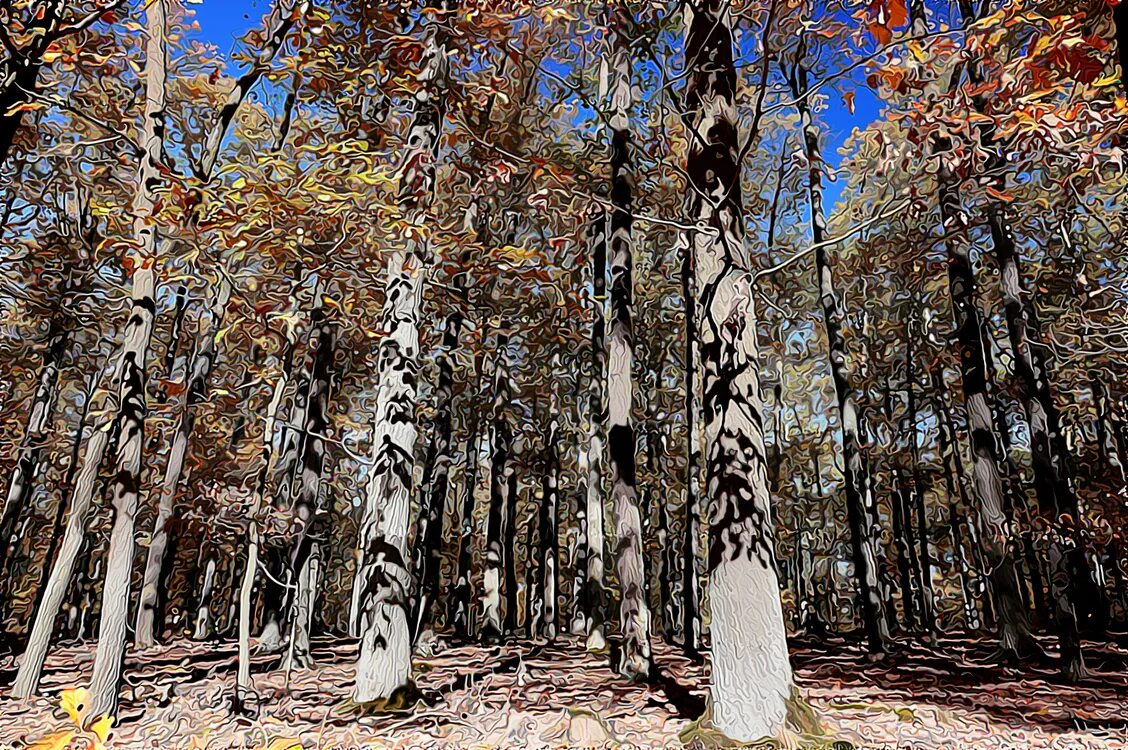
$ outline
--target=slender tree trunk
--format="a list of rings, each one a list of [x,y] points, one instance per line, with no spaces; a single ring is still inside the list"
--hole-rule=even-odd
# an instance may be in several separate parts
[[[154,271],[149,260],[134,272],[130,318],[125,331],[120,378],[118,421],[121,425],[113,490],[114,519],[107,556],[98,641],[90,687],[92,716],[112,716],[116,711],[127,636],[126,624],[130,594],[130,579],[135,547],[134,536],[142,467],[143,435],[146,406],[146,356],[152,332],[155,304]],[[163,35],[163,16],[159,27],[150,27],[150,34]],[[158,0],[149,10],[149,14],[164,15],[153,10],[163,2]]]
[[[687,220],[703,227],[692,234],[700,309],[706,444],[706,474],[710,506],[709,561],[712,654],[711,695],[714,724],[719,731],[736,741],[751,741],[783,731],[794,691],[775,567],[771,506],[766,467],[757,366],[756,336],[750,260],[744,237],[739,155],[741,147],[734,99],[736,86],[731,9],[728,0],[691,0],[684,6],[686,75],[685,119],[690,130],[687,163]]]
[[[56,511],[50,535],[50,539],[36,591],[36,596],[31,612],[36,613],[41,610],[53,564],[57,557],[64,534],[67,515],[67,496],[75,490],[75,482],[79,469],[86,428],[96,390],[99,373],[95,369],[88,377],[84,393],[79,422],[76,428],[72,449],[65,476],[61,484],[62,491]]]
[[[42,594],[40,604],[36,609],[27,645],[12,690],[13,697],[23,699],[32,696],[37,690],[55,623],[67,593],[75,567],[86,541],[86,528],[90,515],[99,472],[110,438],[111,423],[95,426],[87,440],[80,470],[70,491],[70,505],[63,537]],[[106,419],[114,419],[111,413]]]
[[[320,582],[321,560],[321,547],[317,542],[313,542],[297,579],[297,590],[291,620],[291,636],[287,653],[283,661],[282,669],[288,673],[294,668],[307,669],[315,665],[311,656],[310,637],[314,609]]]
[[[607,367],[605,341],[606,260],[608,216],[598,207],[591,226],[591,240],[593,267],[592,324],[591,344],[592,358],[592,374],[589,409],[589,440],[586,454],[581,461],[581,471],[586,472],[585,483],[586,496],[583,515],[586,542],[584,599],[587,606],[587,651],[600,652],[606,649],[605,628],[607,597],[604,586],[604,528],[605,518],[602,486],[604,451],[604,434],[606,415],[604,399]]]
[[[684,520],[684,530],[682,556],[683,598],[683,651],[692,659],[699,658],[701,648],[700,591],[698,568],[698,541],[700,537],[699,499],[700,453],[697,431],[697,416],[701,410],[697,392],[695,356],[698,344],[697,316],[695,293],[694,250],[687,242],[683,247],[681,277],[685,322],[684,407],[686,430],[686,456]]]
[[[265,413],[261,453],[248,515],[248,524],[246,541],[247,553],[237,596],[238,622],[238,661],[236,683],[232,704],[235,712],[239,714],[246,712],[248,699],[253,691],[250,675],[250,633],[253,623],[251,609],[255,579],[259,572],[260,533],[259,524],[259,515],[263,507],[268,479],[274,466],[274,444],[279,411],[288,383],[290,372],[289,362],[295,344],[291,338],[285,345],[278,377]]]
[[[472,548],[474,524],[474,509],[480,466],[480,452],[479,421],[476,410],[466,444],[467,471],[460,520],[459,547],[455,588],[450,600],[450,620],[457,637],[466,638],[470,635],[472,590]],[[480,382],[484,357],[480,349],[475,358],[474,373],[474,383]]]
[[[845,496],[851,533],[852,562],[863,624],[870,653],[879,653],[885,651],[887,634],[882,631],[883,605],[876,589],[876,576],[872,568],[874,542],[868,535],[863,499],[868,491],[864,481],[862,447],[858,432],[860,408],[855,399],[843,330],[845,313],[824,243],[826,239],[826,221],[823,205],[822,161],[819,129],[813,118],[806,94],[809,88],[808,74],[803,57],[807,48],[802,44],[791,83],[801,120],[808,166],[808,193],[811,213],[812,241],[816,247],[815,265],[824,324],[827,333],[830,367],[837,397],[842,433]]]
[[[546,440],[547,452],[539,523],[540,543],[540,591],[542,619],[541,633],[550,641],[555,639],[557,634],[558,546],[558,490],[560,463],[556,444],[558,439],[559,416],[554,402],[551,406],[549,430]]]
[[[911,631],[916,629],[918,622],[912,560],[912,544],[907,526],[904,498],[904,482],[900,467],[894,467],[892,474],[893,485],[890,496],[894,542],[897,549],[898,569],[905,629]]]
[[[906,352],[907,436],[909,442],[913,491],[912,495],[917,537],[916,567],[919,578],[921,629],[928,635],[934,634],[936,627],[934,593],[932,589],[932,566],[929,545],[929,528],[924,493],[924,485],[918,441],[918,417],[916,401],[916,376],[912,320],[915,316],[916,304],[914,300],[913,313],[906,326]]]
[[[608,450],[610,461],[616,540],[616,570],[620,585],[620,622],[622,639],[618,672],[629,679],[645,679],[651,668],[650,642],[651,616],[646,594],[642,531],[636,477],[636,435],[632,415],[633,390],[632,373],[634,342],[633,317],[633,241],[632,237],[634,180],[629,123],[631,103],[631,62],[626,34],[632,19],[624,4],[615,4],[611,11],[612,42],[610,50],[608,93],[611,113],[611,176],[610,253],[611,275],[607,384],[608,404]]]
[[[32,497],[36,477],[44,445],[52,430],[55,404],[57,400],[60,367],[70,337],[60,316],[52,316],[47,336],[47,345],[39,371],[36,389],[33,396],[27,426],[0,514],[0,570],[8,571],[18,543],[17,525]]]
[[[213,629],[212,620],[212,611],[217,563],[214,556],[208,556],[204,566],[204,575],[198,600],[197,613],[195,620],[192,638],[196,640],[205,640],[210,637]]]
[[[491,472],[486,534],[486,563],[481,607],[484,620],[480,631],[487,642],[496,642],[505,634],[502,613],[502,579],[505,560],[503,541],[507,505],[515,499],[508,497],[509,484],[507,475],[514,470],[510,464],[511,432],[505,410],[509,400],[507,366],[509,339],[507,332],[498,332],[497,336],[494,384],[493,388],[494,400],[490,438]]]
[[[383,320],[386,335],[381,343],[378,416],[374,441],[372,476],[368,485],[360,545],[361,555],[355,585],[361,589],[361,638],[354,697],[359,704],[386,699],[407,687],[411,676],[411,639],[408,617],[411,572],[407,566],[410,511],[417,430],[415,411],[419,342],[419,323],[423,284],[422,263],[430,253],[427,240],[409,239],[405,250],[389,253]],[[446,107],[447,53],[438,16],[426,19],[415,95],[398,199],[406,221],[422,233],[429,233],[428,213],[434,193],[436,155]],[[440,16],[450,8],[445,0],[432,5]]]
[[[157,619],[158,604],[163,599],[162,588],[172,556],[168,554],[169,526],[174,516],[176,499],[180,485],[193,429],[196,404],[205,397],[208,379],[215,361],[215,332],[220,329],[222,315],[230,298],[230,286],[222,282],[213,304],[211,330],[200,330],[189,370],[185,375],[184,390],[175,402],[178,413],[177,422],[173,434],[144,568],[134,636],[134,646],[138,649],[152,648],[156,644],[163,621]]]
[[[459,299],[445,322],[442,344],[438,354],[438,381],[435,396],[436,423],[433,430],[423,477],[423,494],[417,539],[415,567],[419,590],[414,628],[415,636],[434,623],[440,611],[438,601],[443,540],[443,521],[449,484],[449,471],[452,461],[452,438],[454,371],[454,352],[458,347],[463,318],[461,311],[457,306],[466,296],[466,271],[456,274],[455,285]],[[468,252],[463,258],[463,268],[469,261]]]
[[[321,508],[320,495],[326,457],[325,438],[328,432],[329,408],[332,386],[335,343],[332,325],[325,319],[323,308],[316,306],[311,317],[315,353],[309,376],[310,387],[306,413],[306,421],[302,428],[302,445],[300,479],[293,510],[294,538],[285,562],[287,590],[284,622],[290,623],[291,638],[284,666],[287,671],[293,667],[306,668],[312,666],[308,639],[311,614],[316,591],[320,561],[310,563],[311,555],[320,554],[313,530]]]
[[[511,446],[509,453],[511,460],[505,468],[506,486],[504,497],[505,517],[502,536],[504,547],[502,568],[504,575],[504,589],[506,603],[503,630],[505,636],[512,637],[520,635],[519,604],[516,555],[518,546],[517,538],[520,531],[517,524],[517,509],[520,502],[518,474],[512,460],[513,451]]]
[[[968,220],[960,203],[957,182],[951,171],[948,155],[940,148],[939,180],[941,217],[947,245],[949,286],[954,312],[962,382],[972,448],[974,483],[979,502],[977,517],[980,528],[980,539],[989,564],[997,617],[1000,649],[1005,658],[1023,658],[1036,650],[1023,605],[1011,545],[1011,528],[1003,507],[1003,491],[1000,471],[1001,453],[1000,439],[994,430],[989,402],[990,375],[987,368],[974,273],[971,263]]]

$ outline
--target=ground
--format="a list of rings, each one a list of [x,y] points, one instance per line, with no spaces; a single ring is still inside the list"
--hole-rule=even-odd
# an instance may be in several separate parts
[[[687,661],[675,647],[657,646],[659,673],[649,685],[620,680],[607,666],[607,657],[587,654],[580,641],[567,637],[554,644],[519,642],[495,647],[435,645],[435,653],[417,659],[418,704],[412,712],[359,716],[348,711],[355,643],[325,640],[314,643],[315,668],[286,674],[276,668],[277,659],[256,656],[259,716],[236,719],[229,710],[234,668],[235,644],[178,643],[127,657],[127,683],[115,729],[108,742],[109,750],[191,750],[323,748],[540,747],[672,747],[703,709],[708,666]],[[1082,684],[1069,686],[1057,678],[1051,663],[1012,671],[991,665],[989,644],[946,639],[930,647],[903,643],[895,656],[874,663],[855,645],[838,638],[797,644],[793,656],[799,690],[821,718],[829,736],[860,748],[982,750],[1045,748],[1059,750],[1128,748],[1128,649],[1121,643],[1091,644],[1088,660],[1094,676]],[[88,645],[59,649],[48,661],[41,698],[19,703],[6,697],[14,672],[10,658],[0,663],[0,743],[22,748],[68,725],[57,695],[63,688],[82,685],[88,678],[93,649]]]

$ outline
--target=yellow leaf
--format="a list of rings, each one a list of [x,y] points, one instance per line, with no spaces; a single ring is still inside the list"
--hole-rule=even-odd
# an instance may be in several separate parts
[[[100,743],[104,743],[107,739],[114,722],[113,718],[109,716],[104,716],[94,722],[90,727],[90,732],[97,736]]]
[[[303,746],[299,740],[294,738],[275,738],[262,750],[303,750]]]
[[[85,718],[89,696],[87,689],[83,688],[76,689],[67,689],[62,691],[60,695],[60,706],[75,725],[81,727]]]
[[[65,730],[49,735],[26,747],[25,750],[66,750],[75,734],[74,730]]]

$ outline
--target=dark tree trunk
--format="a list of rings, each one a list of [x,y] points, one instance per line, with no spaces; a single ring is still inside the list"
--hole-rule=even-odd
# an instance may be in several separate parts
[[[981,542],[991,571],[991,578],[999,625],[1000,650],[1006,658],[1021,659],[1037,651],[1022,602],[1019,581],[1013,558],[1011,524],[1005,513],[1000,465],[1003,457],[1000,436],[994,431],[990,401],[990,374],[988,370],[974,272],[971,262],[968,219],[960,203],[957,181],[951,171],[947,152],[952,146],[948,144],[938,144],[941,217],[947,245],[949,287],[954,314],[962,384],[968,420],[973,459]]]
[[[882,603],[877,592],[872,539],[868,535],[863,503],[868,490],[863,479],[862,447],[858,432],[859,420],[863,418],[855,398],[843,329],[845,312],[825,247],[826,221],[823,204],[823,165],[819,129],[813,118],[806,95],[809,85],[805,60],[806,46],[801,42],[790,84],[801,120],[808,166],[807,181],[819,298],[828,342],[830,367],[834,383],[842,435],[842,452],[847,513],[851,532],[852,562],[867,643],[871,653],[883,653],[887,634],[882,631]]]

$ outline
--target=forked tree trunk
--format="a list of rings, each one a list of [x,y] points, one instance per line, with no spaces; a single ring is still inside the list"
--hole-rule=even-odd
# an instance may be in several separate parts
[[[632,104],[631,87],[631,62],[626,34],[633,19],[624,4],[615,4],[610,12],[613,41],[610,48],[609,70],[604,72],[611,115],[611,212],[610,217],[611,311],[608,342],[607,392],[608,396],[608,445],[612,482],[612,495],[616,540],[616,570],[620,586],[620,624],[622,636],[618,672],[629,679],[645,679],[651,669],[650,624],[651,617],[646,592],[643,543],[636,474],[636,435],[632,415],[633,389],[632,372],[634,343],[633,316],[633,240],[632,235],[634,182],[629,115]]]
[[[714,726],[725,735],[743,743],[778,734],[785,728],[794,688],[788,654],[774,558],[774,546],[759,389],[751,262],[744,239],[744,220],[740,181],[740,142],[735,101],[736,80],[731,10],[729,0],[690,0],[684,5],[686,77],[685,116],[689,129],[687,167],[687,221],[702,227],[692,234],[701,316],[701,348],[703,368],[707,490],[710,505],[709,562],[712,655],[711,694]]]
[[[793,96],[801,119],[808,169],[807,182],[819,296],[829,349],[829,360],[841,422],[845,496],[851,535],[852,563],[867,644],[871,653],[884,652],[888,635],[883,628],[883,604],[876,590],[873,545],[865,519],[864,498],[868,490],[864,481],[862,446],[859,436],[860,407],[856,402],[843,332],[845,312],[830,264],[826,246],[826,221],[823,204],[823,169],[819,128],[813,118],[807,96],[809,86],[805,55],[805,45],[801,45],[794,76],[791,80]]]
[[[423,285],[422,263],[430,251],[425,240],[410,238],[405,249],[389,253],[384,308],[382,318],[386,337],[381,341],[378,415],[374,440],[372,473],[367,490],[356,584],[361,590],[360,644],[354,698],[360,704],[388,698],[409,685],[411,670],[411,641],[408,616],[411,575],[407,561],[415,446],[417,435],[415,409],[419,343],[419,322]],[[429,234],[427,213],[433,199],[436,155],[446,107],[447,56],[438,17],[426,19],[411,123],[405,151],[398,200],[407,222],[418,232]],[[446,0],[430,4],[441,15],[450,8]]]

